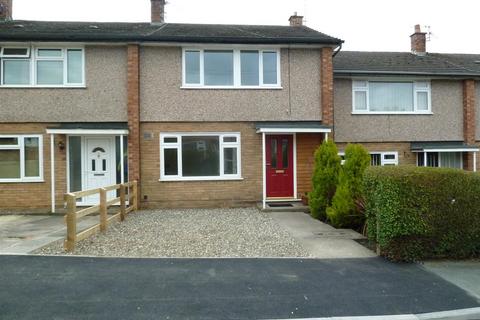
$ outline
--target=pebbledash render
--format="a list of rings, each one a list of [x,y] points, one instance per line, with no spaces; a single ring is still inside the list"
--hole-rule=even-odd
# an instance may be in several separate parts
[[[478,105],[480,70],[480,55],[431,54],[426,52],[426,35],[417,27],[412,37],[412,51],[401,53],[340,51],[343,41],[306,27],[301,16],[293,15],[288,26],[218,25],[164,23],[164,0],[151,0],[152,18],[150,23],[54,22],[12,20],[12,0],[0,0],[0,212],[60,212],[64,209],[63,195],[68,192],[90,189],[138,179],[141,207],[196,207],[245,206],[280,201],[297,201],[310,190],[315,150],[324,139],[335,139],[342,155],[347,142],[361,142],[371,153],[372,165],[411,165],[451,167],[476,170],[477,141],[480,133]],[[86,197],[79,201],[78,206],[95,204],[98,199]]]

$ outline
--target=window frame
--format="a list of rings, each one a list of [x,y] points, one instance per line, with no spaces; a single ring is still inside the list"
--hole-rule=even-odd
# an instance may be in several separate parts
[[[241,170],[241,134],[238,132],[178,132],[175,133],[163,132],[159,134],[160,152],[160,177],[159,181],[197,181],[220,180],[243,180]],[[219,176],[205,176],[183,177],[182,150],[182,136],[213,136],[219,138],[219,158],[220,164],[219,168],[220,174]],[[237,174],[224,174],[224,148],[237,148]],[[164,149],[177,149],[177,160],[178,170],[177,175],[165,175],[164,158]],[[235,137],[237,141],[235,142],[224,142],[224,137]],[[164,142],[164,138],[176,138],[177,142]]]
[[[28,46],[8,45],[4,45],[0,44],[1,52],[3,55],[3,48],[27,48],[29,55],[28,56],[6,56],[0,55],[0,88],[86,88],[86,81],[85,48],[83,45],[68,45],[44,44]],[[3,61],[11,61],[14,60],[29,60],[29,84],[4,84],[4,78]],[[38,84],[37,73],[37,61],[63,61],[63,84]],[[81,83],[68,83],[68,50],[80,50],[82,59],[82,79]],[[61,50],[61,57],[40,57],[38,52],[41,49]]]
[[[0,178],[0,183],[16,183],[39,182],[44,182],[44,174],[43,151],[43,135],[39,134],[27,134],[21,135],[9,134],[5,135],[1,134],[0,138],[14,138],[18,139],[18,143],[15,145],[0,145],[0,150],[19,150],[20,154],[20,178]],[[26,177],[25,174],[25,142],[24,142],[26,138],[38,138],[39,144],[38,146],[39,150],[39,176],[35,177]]]
[[[354,78],[352,80],[352,114],[391,114],[395,115],[410,114],[432,114],[431,89],[431,79],[403,79],[381,78],[376,79]],[[370,111],[370,90],[369,86],[370,82],[380,82],[403,83],[413,83],[413,111]],[[366,96],[366,109],[361,109],[357,110],[356,106],[355,97],[355,92],[365,92]],[[418,109],[418,92],[426,92],[427,94],[428,103],[427,110]],[[360,82],[365,82],[366,86],[359,86]],[[426,88],[418,85],[422,83],[426,83]]]
[[[182,47],[182,89],[282,89],[281,82],[281,50],[278,48],[273,48],[243,47],[239,48],[225,47],[204,47],[200,48],[190,47]],[[233,51],[233,85],[205,85],[204,62],[204,51]],[[259,55],[259,85],[241,85],[241,51],[258,51]],[[186,61],[185,57],[187,51],[194,51],[200,53],[200,65],[200,83],[186,83]],[[277,84],[263,84],[263,52],[275,52],[277,59],[276,63],[277,71]]]

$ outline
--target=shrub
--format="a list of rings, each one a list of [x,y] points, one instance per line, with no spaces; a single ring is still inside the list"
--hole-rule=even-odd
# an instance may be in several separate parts
[[[327,209],[327,216],[333,226],[338,227],[359,227],[362,223],[364,219],[363,212],[360,212],[356,204],[363,196],[363,178],[365,170],[370,165],[370,155],[362,145],[356,144],[348,144],[345,150],[345,162],[339,176],[339,184],[332,201],[332,206]]]
[[[412,261],[430,258],[466,258],[480,255],[480,174],[453,169],[414,167],[405,167],[374,167],[367,169],[364,181],[364,191],[366,202],[366,215],[368,227],[368,238],[376,241],[382,255],[392,260],[399,261]]]
[[[339,173],[341,165],[341,160],[338,154],[338,149],[333,141],[324,141],[315,153],[315,162],[314,171],[312,179],[313,188],[309,195],[309,204],[312,217],[324,220],[326,217],[326,209],[331,203],[332,198],[335,193]]]

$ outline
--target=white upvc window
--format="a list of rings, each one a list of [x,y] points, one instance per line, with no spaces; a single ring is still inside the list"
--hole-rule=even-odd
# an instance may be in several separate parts
[[[81,87],[85,85],[85,62],[84,49],[81,47],[60,47],[52,45],[47,47],[41,46],[27,46],[23,47],[13,46],[0,46],[0,86],[7,87]]]
[[[431,86],[430,81],[426,80],[411,81],[403,80],[353,80],[352,85],[352,102],[354,114],[431,114]]]
[[[207,133],[160,133],[160,181],[193,180],[236,180],[241,179],[241,142],[239,133]]]
[[[394,166],[398,165],[398,152],[370,152],[371,160],[371,166]]]
[[[280,50],[276,49],[207,49],[183,48],[182,61],[182,86],[185,88],[222,88],[226,89],[233,88],[248,89],[269,88],[276,89],[281,88],[280,55]]]
[[[43,181],[43,146],[42,135],[0,135],[0,183],[5,182],[39,182]]]
[[[373,166],[385,166],[398,165],[398,152],[371,152],[369,153],[371,158],[370,165]],[[344,151],[337,154],[340,156],[342,166],[345,162],[345,155]]]

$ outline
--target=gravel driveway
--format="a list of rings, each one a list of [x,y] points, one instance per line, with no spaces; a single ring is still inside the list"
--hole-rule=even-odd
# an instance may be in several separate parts
[[[110,225],[105,234],[100,233],[78,243],[73,255],[108,256],[149,257],[309,257],[307,251],[285,230],[280,226],[266,213],[261,212],[254,208],[237,208],[233,209],[170,209],[139,211],[128,216],[125,222]],[[39,254],[63,254],[62,243],[58,241],[33,253]]]

